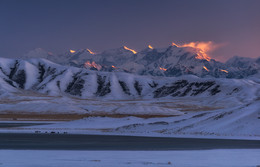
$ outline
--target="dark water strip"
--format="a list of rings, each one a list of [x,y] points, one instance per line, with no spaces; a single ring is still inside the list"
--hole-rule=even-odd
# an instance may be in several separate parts
[[[149,137],[124,136],[106,135],[82,135],[60,134],[20,134],[4,133],[0,133],[0,149],[18,149],[57,150],[192,150],[215,149],[260,149],[260,140],[240,140],[218,139],[208,139],[186,138],[171,138]]]

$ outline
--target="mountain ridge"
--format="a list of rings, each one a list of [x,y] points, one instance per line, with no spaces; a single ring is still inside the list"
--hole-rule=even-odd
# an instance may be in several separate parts
[[[35,51],[31,51],[20,59],[37,58],[44,58],[61,65],[71,66],[101,71],[121,71],[141,75],[164,76],[168,77],[185,75],[190,74],[202,77],[212,76],[218,78],[245,78],[260,73],[260,57],[257,59],[234,56],[224,63],[218,61],[209,57],[198,48],[186,47],[172,45],[168,47],[159,49],[151,47],[147,47],[139,52],[137,52],[125,46],[119,48],[106,50],[100,53],[95,53],[88,49],[71,50],[63,54],[56,55],[43,50],[44,49],[36,49]]]

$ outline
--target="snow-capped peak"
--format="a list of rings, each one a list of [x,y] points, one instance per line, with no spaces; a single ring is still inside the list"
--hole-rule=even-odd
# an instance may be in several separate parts
[[[71,52],[72,54],[76,52],[75,50],[70,50],[70,54]]]
[[[235,67],[240,67],[242,68],[253,64],[254,62],[255,64],[255,59],[247,57],[233,56],[235,57],[230,58],[226,63],[227,65]]]
[[[48,59],[49,57],[54,55],[54,54],[45,50],[41,48],[37,48],[35,49],[30,51],[26,54],[23,56],[26,58],[43,58]]]
[[[97,53],[92,52],[90,49],[86,49],[89,53],[93,55]]]
[[[123,46],[124,49],[127,50],[131,51],[134,55],[135,54],[137,53],[135,50],[131,49],[126,46]]]
[[[173,42],[172,41],[171,46],[176,46],[177,47],[179,46],[175,43]]]
[[[148,45],[149,50],[150,49],[152,49],[154,48],[150,45]]]

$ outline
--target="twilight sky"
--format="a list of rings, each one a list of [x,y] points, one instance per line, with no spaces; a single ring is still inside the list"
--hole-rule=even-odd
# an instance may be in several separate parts
[[[42,48],[48,51],[56,53],[62,53],[70,49],[75,49],[88,48],[95,52],[100,52],[107,49],[116,48],[125,45],[138,51],[144,48],[149,44],[156,48],[169,46],[172,41],[181,44],[198,41],[211,41],[220,47],[210,54],[212,57],[222,61],[235,55],[247,57],[260,57],[260,0],[0,0],[0,57],[18,57],[36,48]]]

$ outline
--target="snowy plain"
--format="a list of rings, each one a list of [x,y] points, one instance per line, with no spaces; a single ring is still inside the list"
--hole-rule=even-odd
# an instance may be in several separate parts
[[[259,99],[248,102],[242,102],[231,97],[225,99],[199,98],[180,98],[172,100],[167,99],[153,100],[131,100],[127,101],[105,100],[105,101],[74,99],[70,99],[67,97],[47,97],[29,98],[19,97],[22,99],[10,99],[9,103],[1,104],[1,109],[8,107],[13,108],[11,116],[26,110],[24,114],[29,116],[40,114],[43,116],[49,115],[49,118],[56,118],[54,114],[71,114],[78,115],[82,114],[83,118],[87,114],[85,118],[74,120],[66,120],[58,121],[54,119],[42,120],[29,118],[25,119],[20,118],[15,120],[2,118],[1,123],[14,122],[33,122],[54,123],[49,125],[43,125],[23,127],[4,128],[0,128],[0,132],[15,133],[35,133],[35,131],[41,131],[41,133],[49,132],[63,133],[65,132],[73,134],[100,134],[150,136],[169,137],[223,138],[238,139],[256,139],[260,140],[259,117],[259,110],[260,106]],[[56,109],[56,112],[47,112]],[[46,110],[40,113],[39,110]],[[4,111],[2,113],[9,113]]]

